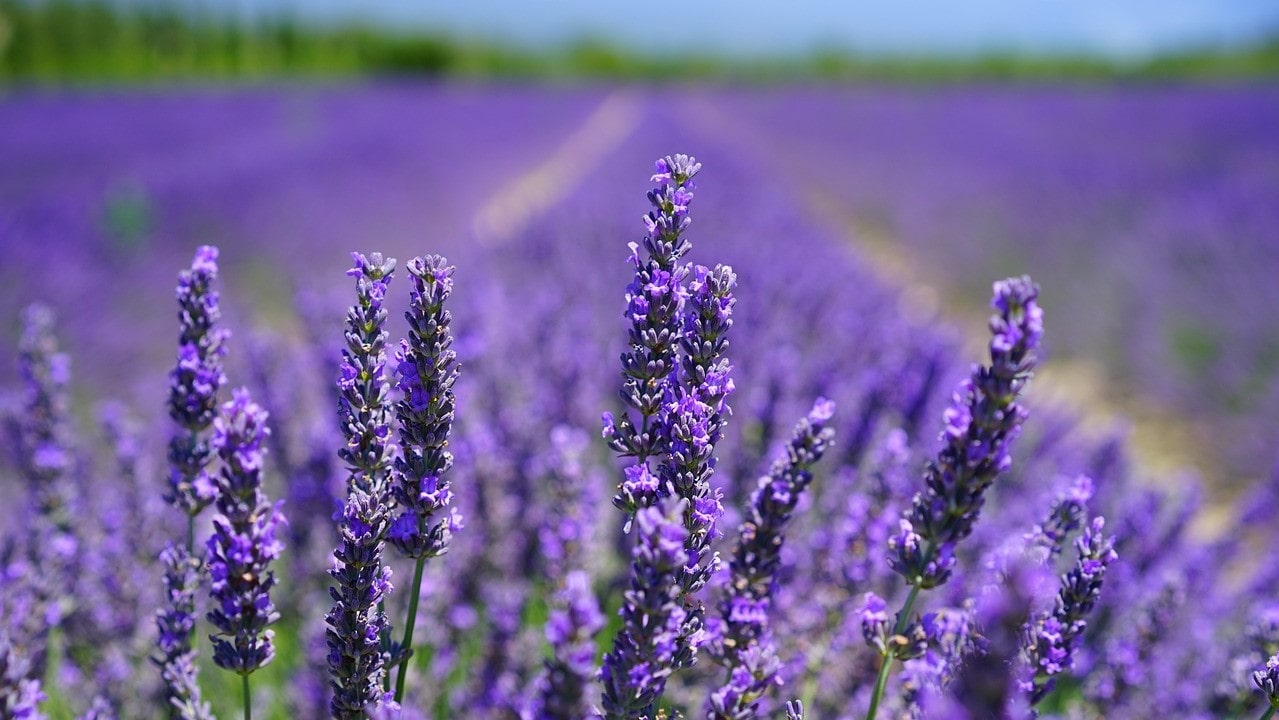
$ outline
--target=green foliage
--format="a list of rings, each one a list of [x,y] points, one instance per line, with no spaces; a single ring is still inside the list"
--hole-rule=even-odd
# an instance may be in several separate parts
[[[141,0],[0,0],[0,83],[58,84],[63,83],[409,75],[513,78],[663,80],[704,79],[756,82],[805,80],[939,82],[971,80],[1035,80],[1064,78],[1087,81],[1182,78],[1213,79],[1279,76],[1279,36],[1247,48],[1190,50],[1126,64],[1090,56],[1037,56],[1003,53],[958,57],[924,56],[861,56],[842,49],[821,49],[803,56],[738,59],[712,55],[650,56],[589,39],[542,51],[477,40],[462,40],[431,32],[400,32],[359,24],[315,25],[291,16],[236,17],[216,3],[196,4]]]

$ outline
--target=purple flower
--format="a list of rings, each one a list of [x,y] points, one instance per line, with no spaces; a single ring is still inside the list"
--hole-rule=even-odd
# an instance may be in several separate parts
[[[752,496],[749,516],[741,525],[731,561],[726,595],[720,604],[720,620],[713,628],[712,655],[726,670],[727,677],[718,690],[712,692],[708,705],[708,718],[727,719],[752,715],[756,704],[768,689],[779,682],[780,662],[776,658],[768,622],[768,611],[781,571],[781,551],[786,532],[800,497],[812,482],[812,468],[831,446],[835,431],[826,424],[833,415],[833,406],[828,400],[818,399],[810,413],[797,424],[783,456],[777,459]]]
[[[889,565],[911,584],[925,590],[947,582],[955,562],[949,554],[955,544],[969,536],[985,500],[985,492],[999,474],[1010,467],[1010,450],[1027,413],[1016,401],[1035,365],[1034,354],[1042,333],[1042,314],[1036,303],[1038,289],[1027,277],[996,282],[992,305],[1000,312],[991,318],[990,366],[975,366],[971,378],[963,382],[944,415],[945,427],[941,439],[945,443],[936,460],[928,465],[925,475],[925,489],[914,496],[910,510],[904,514],[903,532],[890,544]]]
[[[678,366],[677,350],[683,331],[682,313],[688,293],[683,286],[688,270],[678,262],[691,248],[691,243],[680,234],[687,225],[687,203],[692,194],[680,196],[684,203],[677,212],[674,200],[676,189],[691,187],[691,177],[701,168],[690,158],[680,156],[663,159],[658,164],[667,169],[652,176],[658,186],[648,193],[653,209],[646,218],[647,235],[643,241],[645,257],[641,258],[638,245],[631,244],[630,260],[636,272],[627,290],[625,315],[629,322],[628,351],[622,355],[623,381],[621,397],[628,409],[616,418],[605,415],[604,432],[611,448],[624,457],[635,457],[637,465],[647,465],[648,458],[665,451],[667,444],[664,415],[676,381],[674,375]],[[629,515],[657,500],[654,494],[628,494],[624,485],[614,499],[614,504]]]
[[[214,422],[214,432],[209,444],[218,454],[222,464],[216,506],[220,513],[213,519],[214,531],[207,544],[211,594],[216,606],[206,617],[217,631],[212,637],[215,665],[241,675],[248,675],[271,661],[274,657],[273,630],[267,629],[280,618],[269,596],[276,579],[269,563],[279,557],[282,547],[276,532],[285,521],[278,504],[271,505],[262,491],[261,476],[269,431],[266,425],[267,413],[252,401],[247,390],[239,388]]]
[[[357,302],[348,310],[339,381],[339,423],[348,441],[338,453],[352,471],[351,482],[381,497],[389,492],[388,478],[392,453],[388,442],[390,413],[387,403],[389,385],[385,375],[387,334],[384,329],[387,313],[381,303],[397,262],[376,252],[368,256],[352,253],[355,265],[347,274],[356,279]]]
[[[412,278],[410,309],[405,315],[410,325],[409,335],[396,355],[400,388],[405,396],[394,408],[399,424],[401,453],[393,463],[393,498],[404,511],[391,530],[390,541],[405,556],[416,559],[431,558],[447,552],[453,529],[460,525],[460,519],[450,505],[453,496],[447,474],[453,463],[453,457],[447,448],[454,415],[455,399],[453,388],[459,374],[449,326],[452,317],[444,306],[451,292],[453,268],[443,257],[432,255],[411,259],[406,266]],[[412,528],[403,527],[404,522],[413,522]]]
[[[679,664],[680,638],[687,616],[679,600],[680,594],[677,578],[688,560],[685,545],[688,534],[683,524],[683,503],[667,502],[664,506],[651,506],[637,512],[638,541],[634,549],[630,585],[626,593],[621,613],[623,623],[604,662],[600,677],[603,688],[602,710],[607,720],[621,720],[639,717],[650,717],[665,688],[667,679]]]
[[[208,705],[202,700],[197,680],[195,661],[196,652],[192,649],[191,640],[195,625],[195,606],[201,568],[201,562],[188,554],[184,548],[171,545],[159,556],[164,569],[165,603],[156,616],[158,654],[152,660],[160,669],[171,717],[187,720],[207,720],[213,716]]]
[[[194,517],[213,500],[214,483],[208,477],[207,468],[211,455],[205,434],[217,415],[219,391],[226,381],[222,366],[228,332],[216,326],[221,318],[218,293],[212,287],[218,272],[218,249],[211,246],[201,246],[197,250],[190,269],[181,272],[176,292],[179,309],[178,360],[170,375],[168,413],[178,427],[169,444],[169,487],[165,499],[189,517]]]
[[[1056,676],[1072,668],[1079,638],[1087,626],[1087,618],[1099,600],[1106,570],[1117,558],[1114,548],[1115,538],[1104,536],[1104,518],[1096,517],[1085,529],[1083,534],[1076,542],[1077,557],[1074,567],[1061,578],[1061,585],[1052,610],[1032,618],[1023,631],[1022,666],[1019,687],[1027,696],[1032,706],[1042,700],[1055,686]]]
[[[376,253],[369,256],[353,253],[355,265],[347,274],[356,279],[356,303],[348,310],[339,386],[339,418],[347,443],[338,453],[348,466],[347,496],[336,518],[340,542],[334,553],[335,563],[329,572],[335,582],[329,591],[334,603],[326,617],[330,682],[334,692],[329,708],[335,720],[361,720],[381,702],[390,648],[383,646],[382,638],[390,629],[381,606],[391,589],[391,571],[384,563],[383,552],[391,521],[389,475],[394,451],[387,441],[389,433],[388,384],[384,375],[387,313],[381,304],[396,264]],[[406,541],[412,537],[409,525],[398,530]]]

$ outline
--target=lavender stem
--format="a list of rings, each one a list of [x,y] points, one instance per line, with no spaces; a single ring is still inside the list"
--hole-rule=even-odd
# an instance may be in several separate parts
[[[404,638],[401,648],[412,648],[412,643],[420,596],[420,591],[426,558],[424,555],[418,558],[415,564],[415,569],[406,620]],[[394,697],[396,703],[401,702],[403,698],[409,658],[406,657],[400,664],[397,674]]]

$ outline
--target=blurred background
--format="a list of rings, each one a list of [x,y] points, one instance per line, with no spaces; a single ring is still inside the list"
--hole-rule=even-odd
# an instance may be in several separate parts
[[[66,321],[65,339],[93,397],[110,387],[159,409],[170,349],[172,276],[200,242],[223,246],[229,312],[245,325],[300,335],[295,298],[336,287],[350,248],[379,249],[402,256],[519,236],[556,207],[632,208],[581,230],[636,240],[644,167],[633,168],[634,186],[580,188],[590,171],[640,149],[727,157],[786,188],[785,201],[902,292],[907,316],[973,326],[995,277],[1028,271],[1043,284],[1052,354],[1043,385],[1099,426],[1129,422],[1134,441],[1156,469],[1189,466],[1223,486],[1270,473],[1279,436],[1279,289],[1279,4],[1265,0],[974,0],[957,7],[922,0],[788,3],[711,0],[680,4],[515,0],[458,3],[305,1],[0,0],[0,327],[6,328],[0,370],[12,379],[18,310],[33,298],[51,302]]]

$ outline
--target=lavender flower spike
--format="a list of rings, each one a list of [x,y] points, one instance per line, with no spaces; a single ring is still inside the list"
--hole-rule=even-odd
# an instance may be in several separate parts
[[[217,451],[222,464],[216,506],[220,513],[213,519],[214,529],[207,546],[212,595],[217,607],[206,616],[217,631],[211,638],[214,645],[213,661],[221,668],[246,676],[270,662],[274,656],[272,624],[280,618],[269,596],[276,579],[269,563],[279,557],[283,547],[276,534],[285,520],[277,505],[270,505],[261,487],[261,476],[266,453],[267,413],[252,401],[246,389],[233,392],[233,399],[222,407],[221,414],[215,421],[210,446]]]
[[[156,614],[159,653],[152,660],[160,668],[167,702],[167,716],[171,720],[209,720],[213,717],[209,706],[202,700],[198,684],[191,639],[195,623],[195,595],[199,586],[200,562],[188,554],[184,548],[170,545],[159,557],[164,567],[166,606]]]
[[[768,613],[778,579],[784,535],[798,501],[813,479],[811,470],[831,445],[835,430],[827,426],[834,412],[834,402],[819,398],[808,415],[799,422],[786,449],[786,456],[777,460],[752,495],[749,518],[742,523],[730,567],[731,573],[727,594],[720,604],[721,618],[713,630],[712,652],[728,672],[724,684],[710,695],[706,717],[712,720],[735,720],[755,717],[758,700],[779,680],[780,661],[776,657],[768,625]]]
[[[683,524],[684,503],[667,501],[664,505],[653,506],[640,510],[636,516],[639,538],[634,550],[630,586],[626,593],[621,612],[623,623],[610,652],[606,655],[600,675],[603,686],[603,717],[607,720],[654,720],[655,708],[676,665],[679,638],[687,616],[680,603],[677,576],[688,560],[685,544],[688,534]]]
[[[620,396],[628,410],[615,420],[611,414],[604,414],[604,436],[619,455],[636,458],[614,500],[614,504],[629,515],[671,493],[669,488],[660,491],[647,459],[666,450],[663,405],[670,399],[677,364],[677,348],[683,331],[681,314],[687,294],[683,281],[688,269],[678,263],[692,245],[682,234],[691,222],[687,211],[692,199],[693,178],[702,167],[691,157],[679,155],[658,160],[652,180],[658,184],[647,196],[654,209],[644,218],[648,232],[642,242],[646,257],[640,258],[639,245],[632,243],[630,261],[636,272],[626,292],[629,349],[622,355],[623,381]]]
[[[901,532],[889,541],[889,565],[910,584],[924,590],[946,583],[954,566],[953,547],[969,535],[985,500],[984,493],[998,475],[1011,467],[1010,449],[1027,414],[1017,400],[1035,365],[1035,353],[1042,335],[1042,312],[1037,304],[1038,289],[1027,276],[995,283],[992,305],[998,312],[991,318],[990,365],[974,367],[973,376],[962,384],[944,415],[946,426],[940,439],[946,444],[925,471],[925,489],[914,496],[910,510],[904,514]]]
[[[385,375],[387,334],[384,329],[387,313],[383,303],[397,262],[376,252],[368,256],[353,252],[355,266],[346,273],[356,279],[357,302],[348,310],[339,381],[339,423],[347,437],[347,445],[338,453],[351,469],[350,483],[382,499],[389,493],[388,477],[392,455],[389,440],[390,411],[386,404],[389,390]]]
[[[394,498],[403,511],[390,528],[389,540],[403,555],[416,560],[403,641],[392,662],[400,663],[393,699],[402,701],[425,560],[447,552],[452,533],[461,528],[461,516],[450,505],[453,496],[447,474],[454,460],[447,448],[456,403],[453,388],[459,373],[449,327],[451,315],[443,306],[451,293],[454,268],[440,255],[413,258],[407,265],[413,284],[409,311],[404,314],[411,328],[396,357],[403,398],[396,405],[402,452],[393,462]]]
[[[364,720],[382,699],[385,670],[381,637],[388,629],[385,615],[379,607],[391,589],[391,571],[383,562],[384,538],[389,526],[389,514],[383,501],[354,486],[346,499],[339,521],[340,544],[334,555],[336,562],[330,572],[336,583],[329,591],[335,603],[326,618],[327,626],[328,661],[334,694],[330,704],[331,716],[337,720]]]
[[[913,496],[911,508],[902,514],[898,532],[888,539],[888,564],[912,587],[894,623],[892,636],[901,636],[912,622],[912,611],[920,591],[945,584],[954,569],[954,546],[970,535],[985,501],[985,491],[1011,464],[1010,450],[1028,413],[1016,401],[1032,374],[1043,331],[1042,312],[1037,303],[1038,287],[1026,276],[995,282],[992,306],[996,313],[990,318],[989,366],[974,366],[972,375],[962,383],[944,414],[943,447],[925,471],[925,488]],[[875,719],[895,654],[885,650],[881,652],[880,669],[866,718]]]
[[[1104,518],[1095,517],[1076,543],[1078,557],[1073,568],[1064,576],[1052,611],[1035,618],[1024,629],[1025,636],[1022,652],[1024,665],[1018,687],[1028,695],[1031,706],[1042,700],[1055,687],[1056,675],[1071,670],[1077,643],[1087,625],[1087,618],[1099,600],[1104,577],[1108,566],[1117,558],[1114,548],[1114,537],[1103,536]]]
[[[205,434],[217,414],[219,391],[226,382],[222,366],[228,332],[216,326],[220,318],[219,295],[212,287],[217,275],[218,248],[203,245],[197,249],[190,269],[181,271],[176,293],[179,307],[178,361],[170,374],[168,413],[180,429],[169,443],[169,488],[164,499],[192,519],[215,498],[215,484],[206,471],[211,455]],[[188,551],[193,550],[193,532],[189,532]]]
[[[393,454],[389,439],[388,385],[384,376],[386,334],[384,326],[387,315],[383,303],[396,262],[377,253],[367,256],[353,252],[354,266],[347,274],[356,280],[357,301],[349,310],[338,383],[340,424],[346,436],[346,445],[338,452],[348,467],[347,493],[342,512],[336,516],[340,540],[330,574],[336,583],[329,590],[334,603],[326,618],[329,667],[334,694],[329,708],[336,720],[361,720],[382,701],[386,669],[383,637],[390,629],[381,606],[391,589],[391,572],[383,560],[384,544],[390,525],[390,490],[388,479]]]

